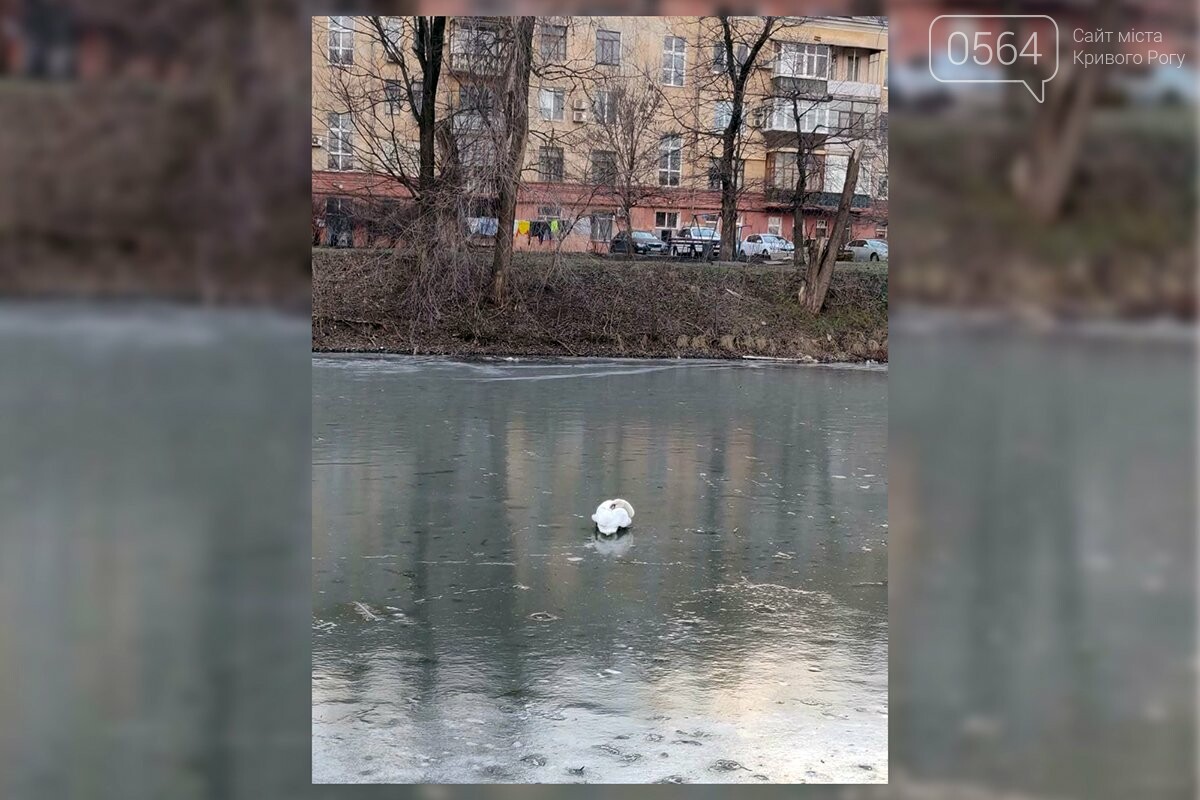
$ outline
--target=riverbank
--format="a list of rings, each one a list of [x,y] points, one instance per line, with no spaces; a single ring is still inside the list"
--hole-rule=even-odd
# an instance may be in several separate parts
[[[505,309],[463,303],[443,310],[434,319],[422,320],[401,310],[405,273],[391,251],[347,251],[316,249],[312,255],[312,347],[319,352],[386,352],[456,356],[487,355],[724,358],[763,356],[818,361],[886,361],[888,357],[888,275],[886,265],[838,264],[823,315],[811,315],[796,302],[796,275],[790,267],[771,265],[626,262],[587,255],[564,255],[557,262],[547,254],[518,254],[513,268],[511,301]]]
[[[995,312],[1042,325],[1057,320],[1096,321],[1172,319],[1192,322],[1196,317],[1195,235],[1197,150],[1194,111],[1182,107],[1162,109],[1099,109],[1093,116],[1084,137],[1081,163],[1061,218],[1047,224],[1036,224],[1012,193],[1009,179],[1015,154],[1024,143],[1028,128],[1022,119],[1000,114],[977,114],[905,119],[890,135],[890,182],[895,189],[891,243],[906,255],[893,277],[897,299],[903,306]]]

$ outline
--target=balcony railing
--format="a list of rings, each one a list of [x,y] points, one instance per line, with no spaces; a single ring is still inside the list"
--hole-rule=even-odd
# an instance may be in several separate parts
[[[818,191],[814,192],[810,191],[805,196],[805,207],[812,208],[836,208],[840,202],[840,193]],[[764,200],[771,205],[792,205],[797,197],[793,187],[779,187],[767,186],[764,190]],[[862,209],[871,207],[871,195],[856,192],[852,195],[851,208],[856,209]]]
[[[828,92],[836,97],[872,100],[880,100],[882,87],[876,84],[856,81],[840,81],[832,80],[828,82]]]

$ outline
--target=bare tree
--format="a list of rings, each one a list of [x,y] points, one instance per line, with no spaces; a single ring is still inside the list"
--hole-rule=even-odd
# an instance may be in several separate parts
[[[532,47],[535,19],[531,16],[508,18],[506,26],[509,37],[502,98],[504,129],[497,147],[498,225],[493,256],[491,298],[496,305],[504,305],[512,261],[515,214],[523,167],[528,130],[529,89],[533,55]]]
[[[388,17],[328,17],[327,40],[318,43],[325,68],[314,72],[323,84],[316,107],[323,118],[314,119],[314,125],[328,124],[326,145],[330,170],[352,170],[374,176],[364,192],[395,196],[401,186],[415,205],[415,212],[404,216],[414,240],[429,241],[439,230],[457,228],[455,204],[459,196],[454,143],[447,140],[450,112],[440,101],[438,92],[443,76],[447,38],[447,17]],[[439,250],[455,249],[450,240]],[[437,153],[440,140],[443,152]]]
[[[721,235],[720,256],[721,260],[733,260],[737,243],[738,155],[740,137],[744,123],[748,85],[752,72],[772,35],[779,27],[779,18],[771,16],[761,17],[734,17],[722,15],[706,27],[709,32],[701,44],[702,53],[707,43],[720,55],[722,71],[713,73],[721,78],[716,84],[729,103],[729,114],[724,128],[720,133],[720,157],[717,165],[721,194]]]
[[[887,148],[882,129],[882,117],[876,103],[860,103],[846,100],[836,101],[830,93],[815,96],[800,85],[780,89],[769,112],[781,126],[791,131],[791,142],[795,153],[777,152],[771,189],[792,213],[794,237],[797,241],[792,262],[797,269],[807,266],[808,254],[804,245],[805,209],[825,195],[825,158],[858,143],[863,145],[860,160],[872,176],[887,170]]]
[[[1011,177],[1015,194],[1036,220],[1047,223],[1054,221],[1061,213],[1078,166],[1084,132],[1093,107],[1102,87],[1104,74],[1098,67],[1074,67],[1068,59],[1060,67],[1062,74],[1044,86],[1045,101],[1037,110],[1031,122],[1029,140],[1013,162]],[[1109,31],[1116,28],[1123,11],[1121,0],[1098,0],[1091,15],[1098,28]],[[1108,53],[1112,45],[1106,38],[1098,52],[1102,55]]]
[[[625,253],[630,260],[634,256],[632,212],[646,202],[662,195],[658,185],[658,170],[663,132],[660,127],[663,97],[653,77],[655,68],[644,66],[621,75],[609,77],[601,84],[590,89],[589,96],[595,124],[592,132],[591,173],[590,180],[611,195],[616,208],[618,221],[624,223],[629,239]]]
[[[864,146],[861,142],[855,145],[848,159],[846,175],[841,194],[838,208],[830,238],[819,258],[810,263],[807,275],[799,290],[799,299],[806,309],[815,314],[821,313],[823,308],[837,258],[839,247],[849,219],[852,199],[857,185]]]

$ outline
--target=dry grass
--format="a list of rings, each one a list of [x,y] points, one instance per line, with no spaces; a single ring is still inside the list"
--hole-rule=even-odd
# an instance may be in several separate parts
[[[805,312],[795,300],[796,277],[791,269],[776,267],[639,262],[630,263],[585,256],[552,257],[519,253],[514,269],[511,300],[504,309],[465,296],[430,315],[414,313],[407,286],[414,272],[410,261],[391,252],[314,250],[313,255],[313,349],[467,355],[500,354],[647,357],[735,357],[749,355],[836,360],[887,360],[887,268],[843,265],[835,275],[826,311],[818,317]]]

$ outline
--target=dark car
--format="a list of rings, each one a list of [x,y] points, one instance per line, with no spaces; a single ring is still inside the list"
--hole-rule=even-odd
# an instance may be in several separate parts
[[[640,255],[661,255],[666,250],[666,243],[650,232],[634,230],[632,234],[633,252]],[[624,254],[628,252],[629,232],[621,231],[616,234],[610,244],[610,254]]]

